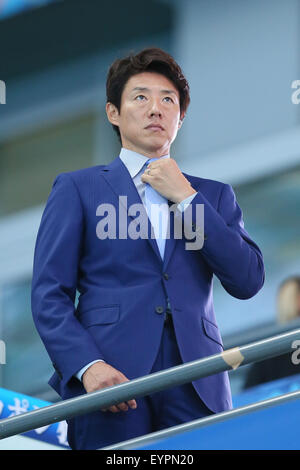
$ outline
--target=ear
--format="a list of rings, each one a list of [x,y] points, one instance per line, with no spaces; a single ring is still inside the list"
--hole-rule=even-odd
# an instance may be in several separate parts
[[[178,130],[181,128],[183,121],[185,117],[184,113],[182,116],[181,114],[178,124]]]
[[[106,104],[106,111],[107,117],[110,123],[114,125],[119,126],[119,112],[116,106],[113,104],[109,102],[107,103]]]

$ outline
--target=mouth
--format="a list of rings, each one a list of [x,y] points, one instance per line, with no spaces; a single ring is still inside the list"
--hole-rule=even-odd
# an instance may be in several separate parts
[[[157,124],[152,124],[148,125],[145,129],[156,131],[164,131],[164,129],[161,125]]]

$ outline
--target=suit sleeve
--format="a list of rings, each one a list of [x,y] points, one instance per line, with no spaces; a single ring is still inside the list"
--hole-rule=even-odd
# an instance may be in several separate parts
[[[221,191],[219,202],[218,209],[214,208],[201,192],[198,192],[190,205],[191,209],[190,211],[193,228],[197,230],[196,207],[197,204],[203,204],[204,210],[204,224],[201,228],[204,232],[204,242],[200,252],[214,274],[216,275],[227,292],[233,296],[240,299],[248,299],[254,296],[263,286],[265,277],[263,258],[262,254],[259,248],[249,235],[245,229],[241,210],[238,204],[232,187],[228,184],[224,184]]]
[[[67,174],[61,174],[55,180],[42,217],[37,237],[34,256],[31,298],[32,314],[37,329],[58,374],[63,382],[67,383],[83,366],[97,359],[104,359],[93,339],[79,322],[75,315],[75,301],[79,262],[81,253],[84,224],[82,206],[78,191],[71,177]]]

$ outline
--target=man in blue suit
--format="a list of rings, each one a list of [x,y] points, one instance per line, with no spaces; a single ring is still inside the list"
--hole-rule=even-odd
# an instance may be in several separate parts
[[[110,68],[107,79],[107,116],[122,142],[121,154],[110,163],[58,175],[55,180],[43,214],[36,242],[32,286],[32,310],[35,323],[56,371],[48,383],[65,399],[94,391],[180,364],[222,352],[222,340],[215,318],[212,293],[213,275],[217,276],[228,293],[239,299],[249,299],[260,290],[264,282],[263,255],[245,230],[241,210],[230,185],[182,173],[175,160],[170,157],[170,148],[182,124],[189,102],[189,86],[178,64],[166,52],[155,48],[115,61]],[[219,373],[184,385],[72,419],[68,423],[68,439],[72,449],[94,449],[232,408],[228,373]],[[159,202],[167,210],[158,224],[151,211],[153,201]],[[137,203],[148,224],[143,226],[132,211]],[[186,242],[200,233],[205,241],[197,246]],[[177,221],[183,230],[182,237],[174,236]],[[204,209],[203,219],[199,220],[199,207]],[[80,293],[78,304],[75,308],[76,291]]]

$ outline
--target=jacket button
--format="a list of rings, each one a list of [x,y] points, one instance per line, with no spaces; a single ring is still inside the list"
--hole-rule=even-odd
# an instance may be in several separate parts
[[[155,312],[159,314],[162,314],[164,312],[164,308],[162,306],[158,306],[155,308]]]
[[[165,280],[168,280],[169,279],[169,275],[166,273],[164,273],[163,276]]]

